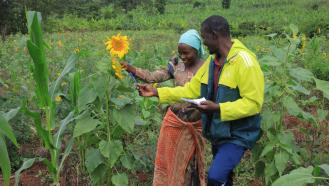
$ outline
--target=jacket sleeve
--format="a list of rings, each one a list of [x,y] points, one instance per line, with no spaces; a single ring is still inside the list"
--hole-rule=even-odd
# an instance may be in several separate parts
[[[186,83],[184,86],[180,86],[174,87],[173,88],[167,87],[159,88],[157,89],[159,97],[159,102],[162,103],[168,103],[179,102],[181,98],[187,98],[191,99],[198,98],[200,95],[200,87],[201,85],[199,80],[197,77],[193,77],[190,82]]]
[[[224,121],[234,120],[254,115],[260,113],[262,106],[264,98],[264,77],[260,67],[256,59],[250,57],[246,59],[246,57],[239,57],[236,62],[238,66],[235,76],[240,95],[241,98],[235,101],[231,102],[220,103],[220,110],[221,120]]]
[[[167,87],[159,88],[157,89],[159,97],[159,102],[162,103],[171,103],[180,101],[181,98],[187,98],[192,99],[199,98],[201,94],[201,79],[203,78],[207,78],[207,72],[211,58],[209,57],[206,62],[202,65],[193,78],[187,83],[183,86],[179,86],[172,88]]]

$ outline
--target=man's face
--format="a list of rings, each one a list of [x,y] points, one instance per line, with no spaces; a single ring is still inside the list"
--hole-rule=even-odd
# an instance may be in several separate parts
[[[208,48],[209,54],[214,54],[218,51],[217,42],[216,43],[217,38],[213,33],[209,33],[209,31],[203,27],[202,27],[201,31],[201,35],[203,42],[204,45]]]

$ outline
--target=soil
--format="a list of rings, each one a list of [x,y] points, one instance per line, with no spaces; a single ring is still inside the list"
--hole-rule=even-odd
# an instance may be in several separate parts
[[[20,178],[19,186],[46,186],[51,185],[50,178],[47,168],[42,162],[35,162],[30,168],[25,170],[21,173]],[[77,159],[79,159],[72,154],[66,161],[63,169],[61,174],[60,183],[61,186],[86,186],[91,184],[87,175],[78,175],[76,168],[78,164]],[[18,152],[20,156],[27,157],[38,157],[49,158],[49,155],[45,149],[41,147],[37,147],[36,145],[41,143],[32,143],[30,144],[22,144]],[[10,178],[10,186],[14,186],[15,181],[15,177],[14,172]],[[4,185],[2,176],[0,174],[0,186]]]

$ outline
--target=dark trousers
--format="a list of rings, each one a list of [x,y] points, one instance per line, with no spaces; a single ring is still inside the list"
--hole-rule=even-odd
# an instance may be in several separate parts
[[[239,163],[246,149],[246,148],[235,144],[229,143],[223,143],[225,144],[216,145],[212,145],[213,160],[211,165],[208,171],[208,186],[232,186],[233,182],[232,178],[233,170]]]

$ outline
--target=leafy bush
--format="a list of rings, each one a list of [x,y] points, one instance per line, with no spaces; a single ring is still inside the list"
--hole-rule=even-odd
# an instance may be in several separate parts
[[[303,62],[306,67],[310,68],[317,78],[324,80],[329,80],[329,65],[328,50],[325,50],[326,46],[322,46],[325,44],[320,37],[315,37],[311,39],[309,43],[306,43],[306,47]]]

